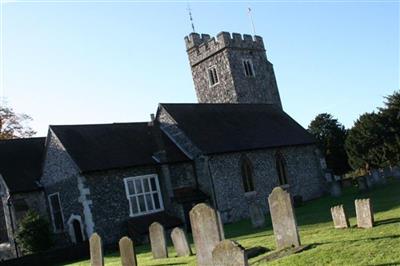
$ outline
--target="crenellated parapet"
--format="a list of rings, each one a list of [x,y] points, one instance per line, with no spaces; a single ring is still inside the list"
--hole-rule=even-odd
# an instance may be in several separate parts
[[[210,37],[210,35],[206,34],[191,33],[190,35],[185,37],[186,48],[189,55],[190,64],[193,66],[195,65],[225,48],[241,49],[265,51],[265,49],[262,37],[258,36],[253,36],[246,34],[242,35],[238,33],[232,33],[232,35],[228,32],[220,32],[216,37]]]

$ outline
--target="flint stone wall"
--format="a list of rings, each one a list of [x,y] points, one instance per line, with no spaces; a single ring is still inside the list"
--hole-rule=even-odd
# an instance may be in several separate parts
[[[95,231],[102,236],[103,243],[106,244],[117,243],[120,238],[128,234],[127,222],[130,218],[129,202],[126,196],[124,178],[152,174],[158,174],[156,169],[151,166],[147,167],[141,167],[118,170],[102,171],[86,175],[87,184],[90,189],[90,198],[92,201],[92,213],[95,226]],[[167,203],[166,199],[165,186],[162,176],[158,176],[161,192],[165,205]],[[168,206],[163,205],[168,210]]]
[[[266,200],[274,187],[279,186],[278,173],[277,174],[275,159],[276,149],[264,150],[240,153],[231,153],[211,156],[209,162],[213,177],[217,200],[218,208],[224,223],[238,221],[250,217],[249,209],[250,203],[255,202],[262,207],[264,213],[267,213],[268,209]],[[320,158],[316,154],[314,145],[289,147],[279,149],[285,159],[287,167],[287,177],[289,185],[289,191],[292,196],[301,195],[304,201],[313,199],[322,195],[324,191],[326,182],[319,162]],[[252,163],[253,167],[253,179],[255,192],[245,193],[242,181],[241,168],[241,159],[242,153],[246,155]],[[199,182],[203,177],[199,177]]]

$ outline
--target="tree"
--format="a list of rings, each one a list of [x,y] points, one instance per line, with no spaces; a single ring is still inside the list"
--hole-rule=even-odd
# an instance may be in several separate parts
[[[391,166],[400,164],[400,91],[396,91],[391,95],[385,97],[385,105],[383,108],[379,108],[382,124],[385,125],[385,137],[383,142],[385,154],[388,162]]]
[[[349,162],[354,169],[361,169],[368,170],[371,168],[381,168],[396,165],[400,163],[400,93],[398,91],[384,98],[386,99],[384,107],[378,108],[378,112],[366,113],[360,116],[349,133],[346,142],[346,148],[349,158]]]
[[[336,175],[341,175],[349,171],[350,167],[348,163],[348,159],[345,148],[345,140],[347,135],[347,131],[343,125],[336,120],[331,114],[325,113],[317,115],[315,119],[309,124],[308,130],[317,140],[318,145],[320,149],[323,153],[325,157],[327,165]]]
[[[30,137],[37,133],[31,129],[27,124],[32,120],[31,117],[25,114],[17,114],[10,108],[4,106],[0,106],[0,139],[10,139],[17,138]]]
[[[363,169],[368,170],[372,168],[384,167],[387,162],[387,158],[384,147],[384,140],[386,137],[386,133],[385,126],[379,113],[372,112],[361,115],[349,132],[346,142],[346,148],[349,158],[349,162],[353,169]]]
[[[21,246],[24,251],[28,253],[34,253],[47,250],[51,247],[52,243],[51,234],[48,221],[39,216],[40,215],[30,209],[23,218],[19,226],[17,233],[17,241]]]

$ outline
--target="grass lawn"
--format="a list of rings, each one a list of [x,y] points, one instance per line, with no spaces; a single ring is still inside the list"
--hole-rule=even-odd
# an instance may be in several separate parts
[[[302,244],[310,244],[310,248],[300,253],[285,257],[268,263],[268,265],[400,265],[400,181],[391,181],[388,185],[377,188],[370,192],[363,194],[358,193],[356,189],[352,188],[347,189],[341,198],[324,197],[307,203],[303,206],[296,209],[296,213],[300,236]],[[247,220],[225,226],[225,234],[226,238],[237,240],[240,244],[246,248],[257,246],[262,246],[275,250],[275,243],[270,218],[267,216],[267,225],[264,229],[258,230],[251,229],[251,222]],[[194,256],[182,258],[178,258],[170,243],[169,248],[170,258],[156,260],[152,259],[149,245],[136,246],[138,265],[196,265]],[[355,227],[356,223],[354,203],[354,199],[371,197],[375,215],[375,227],[371,229],[359,229]],[[346,211],[350,218],[351,229],[333,229],[330,213],[330,207],[337,204],[344,204]],[[105,265],[120,265],[119,253],[106,254]],[[255,262],[264,254],[250,260],[251,265],[264,265],[267,263]],[[68,264],[72,266],[89,265],[89,260]]]

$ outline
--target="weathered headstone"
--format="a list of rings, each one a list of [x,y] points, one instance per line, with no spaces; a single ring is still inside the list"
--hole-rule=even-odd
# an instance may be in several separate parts
[[[373,226],[374,220],[372,206],[370,199],[357,199],[356,201],[355,199],[355,204],[357,220],[357,226],[360,228],[372,228]]]
[[[366,178],[366,176],[361,176],[357,178],[357,182],[359,191],[363,192],[367,190],[368,188]]]
[[[345,188],[352,187],[353,185],[353,180],[349,178],[345,178],[347,179],[342,179],[341,182],[343,188]]]
[[[335,229],[336,228],[348,228],[349,226],[349,221],[345,212],[343,205],[338,205],[331,208],[331,213]]]
[[[280,249],[291,247],[296,247],[300,246],[300,240],[298,232],[296,220],[291,200],[290,194],[284,190],[280,187],[276,187],[269,196],[268,199],[270,211],[274,233],[276,240],[277,248]]]
[[[90,260],[91,266],[104,266],[103,250],[101,237],[96,233],[93,233],[89,240],[90,248]]]
[[[336,197],[340,197],[342,194],[342,190],[340,184],[340,182],[338,181],[333,181],[329,183],[330,185],[330,192],[331,196]]]
[[[328,172],[329,173],[325,173],[325,180],[328,182],[332,182],[333,180],[332,174]]]
[[[387,167],[383,169],[382,171],[382,175],[385,179],[386,178],[393,176],[393,169],[389,167]]]
[[[154,222],[150,225],[149,230],[149,234],[151,246],[152,254],[154,259],[165,258],[169,257],[168,256],[167,246],[165,232],[164,228],[161,224],[157,222]]]
[[[220,218],[219,213],[205,203],[200,203],[193,207],[189,213],[192,232],[193,237],[196,250],[196,257],[198,266],[208,266],[212,265],[212,251],[219,242],[224,239],[223,227]]]
[[[212,252],[212,256],[213,264],[211,265],[218,266],[248,266],[248,259],[244,248],[236,242],[231,240],[223,240],[216,245]]]
[[[392,169],[392,174],[395,178],[400,179],[400,167],[398,166],[394,166]]]
[[[251,221],[253,228],[260,228],[264,226],[265,224],[265,216],[262,210],[261,206],[254,202],[249,204],[249,209],[251,220]]]
[[[121,265],[124,266],[136,266],[137,264],[136,255],[134,249],[133,244],[130,238],[126,237],[122,237],[119,242],[119,246],[121,261]]]
[[[188,256],[192,255],[192,252],[185,233],[181,228],[177,227],[173,229],[171,233],[171,237],[173,244],[178,256]]]
[[[374,187],[374,181],[372,176],[371,175],[367,175],[365,176],[366,180],[367,187],[371,189],[372,188]]]
[[[382,183],[381,180],[380,174],[378,169],[372,169],[371,172],[372,178],[374,183],[376,184],[380,184]]]

